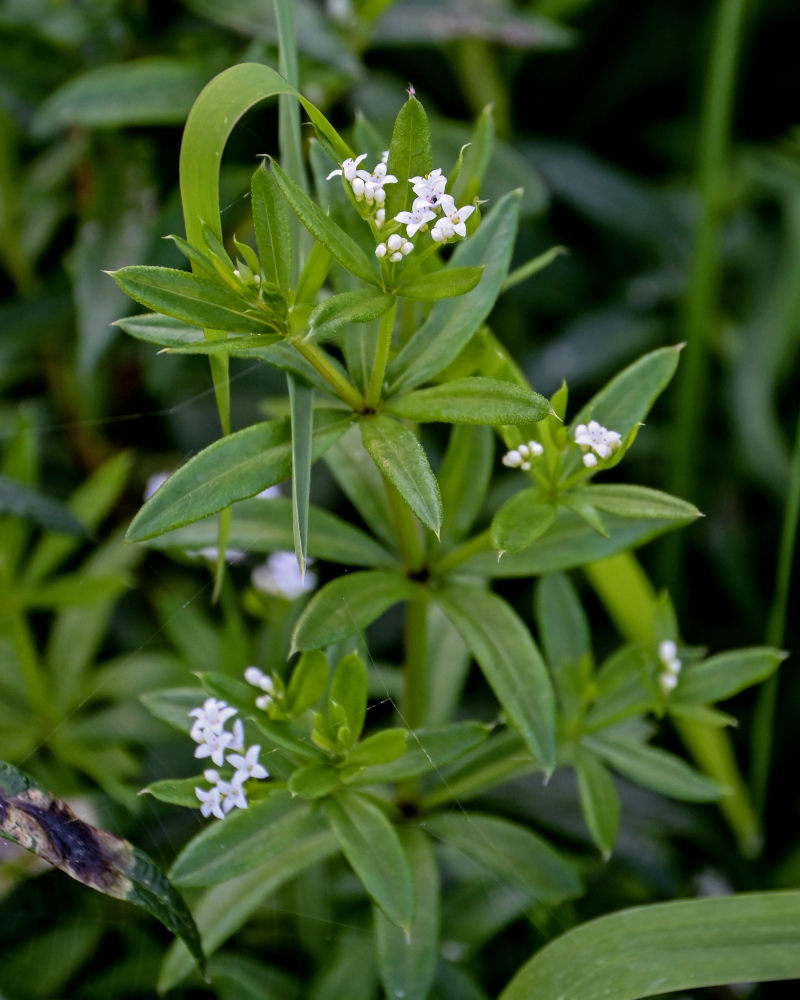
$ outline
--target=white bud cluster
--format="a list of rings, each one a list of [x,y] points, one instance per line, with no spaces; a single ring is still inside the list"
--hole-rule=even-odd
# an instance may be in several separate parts
[[[512,468],[518,468],[524,471],[529,471],[531,467],[531,460],[542,455],[544,450],[542,445],[538,441],[531,440],[504,454],[501,460],[503,465]]]
[[[379,243],[375,250],[375,255],[380,259],[389,254],[389,260],[396,263],[413,250],[413,243],[397,234],[392,234],[385,243]]]
[[[621,435],[615,431],[609,430],[601,425],[596,420],[592,420],[587,424],[579,424],[575,431],[574,440],[584,451],[583,463],[588,469],[597,465],[599,459],[607,459],[622,443]]]
[[[249,684],[261,690],[263,693],[256,698],[255,703],[257,708],[266,711],[275,699],[275,684],[272,678],[255,666],[249,666],[245,671],[244,677]]]
[[[660,643],[658,649],[658,658],[663,668],[658,677],[659,686],[665,694],[669,694],[677,686],[683,662],[677,657],[677,646],[673,640],[667,639]]]

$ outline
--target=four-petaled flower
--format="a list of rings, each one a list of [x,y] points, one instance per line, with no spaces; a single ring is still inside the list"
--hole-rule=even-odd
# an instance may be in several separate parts
[[[221,802],[221,807],[224,814],[228,813],[234,808],[248,808],[248,804],[244,790],[241,781],[237,781],[237,775],[236,774],[231,782],[219,781],[216,787],[219,791]]]
[[[230,748],[234,738],[232,733],[224,731],[216,731],[204,729],[194,753],[195,758],[201,759],[209,756],[218,767],[223,765],[225,751]]]
[[[207,790],[197,786],[194,787],[195,794],[201,803],[201,812],[204,817],[214,816],[223,820],[225,815],[222,809],[220,789],[218,784],[214,784],[211,788]]]
[[[342,176],[347,180],[351,182],[356,178],[358,165],[360,162],[366,158],[367,154],[363,153],[354,159],[352,158],[346,158],[342,163],[340,168],[332,171],[328,174],[326,179],[330,180],[335,176]]]
[[[597,463],[597,457],[604,459],[608,458],[622,443],[621,435],[615,431],[609,430],[601,425],[595,420],[590,420],[588,424],[581,424],[576,428],[574,436],[575,443],[585,449],[591,449],[583,455],[583,463],[588,468],[594,467]]]
[[[240,754],[228,754],[227,761],[235,768],[234,783],[238,779],[241,783],[249,778],[262,779],[268,777],[268,771],[258,761],[260,750],[260,744],[249,747],[244,756]]]
[[[203,730],[208,730],[212,732],[220,732],[228,719],[236,715],[236,709],[228,706],[226,702],[212,698],[208,698],[201,707],[193,709],[189,714],[196,720],[192,728],[192,739],[197,741]],[[196,730],[198,736],[194,735]]]
[[[425,175],[412,177],[408,180],[412,185],[412,189],[418,198],[430,206],[436,206],[443,200],[447,180],[439,167]]]
[[[457,208],[454,199],[449,194],[442,195],[440,206],[443,213],[443,217],[447,219],[452,227],[455,234],[466,238],[466,221],[475,210],[474,206],[470,205]]]
[[[431,211],[428,202],[421,198],[418,198],[413,202],[411,211],[402,211],[395,216],[395,220],[406,226],[407,236],[410,238],[414,236],[416,232],[427,225],[427,223],[437,218],[435,212]]]

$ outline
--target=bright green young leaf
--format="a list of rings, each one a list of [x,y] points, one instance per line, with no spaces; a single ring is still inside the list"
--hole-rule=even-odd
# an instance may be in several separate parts
[[[452,259],[452,266],[485,266],[482,279],[470,293],[436,303],[425,321],[388,367],[391,394],[409,390],[431,379],[445,368],[457,356],[483,323],[494,305],[507,272],[515,240],[519,216],[520,192],[512,192],[501,199],[483,220],[475,233],[457,246]]]
[[[554,696],[547,670],[528,629],[508,603],[496,595],[476,588],[446,586],[434,593],[434,597],[459,632],[475,658],[503,708],[523,737],[535,757],[546,771],[552,771],[556,762]]]
[[[272,312],[260,309],[244,293],[240,295],[220,283],[183,271],[146,265],[131,265],[110,274],[125,293],[148,308],[167,315],[193,326],[243,334],[255,334],[273,332],[275,316]]]
[[[386,409],[398,416],[417,421],[437,421],[472,424],[503,425],[539,421],[550,411],[550,402],[541,395],[510,382],[480,377],[468,377],[450,381],[391,399],[386,403]]]
[[[415,914],[408,935],[387,919],[379,909],[375,909],[376,946],[381,979],[388,997],[410,1000],[426,1000],[433,982],[439,951],[439,931],[440,883],[437,863],[428,837],[419,830],[408,828],[401,832],[400,837],[411,870],[416,904]]]
[[[642,743],[604,733],[584,739],[584,744],[592,750],[612,768],[633,782],[680,801],[699,802],[717,801],[726,794],[726,790],[715,781],[698,772],[679,757],[666,751]]]
[[[463,295],[475,288],[483,275],[483,267],[455,267],[451,266],[441,270],[420,275],[401,282],[397,289],[397,294],[402,297],[426,301],[435,301]]]
[[[676,701],[695,704],[716,702],[732,696],[740,691],[769,677],[786,657],[787,653],[768,647],[753,647],[719,654],[697,663],[688,664],[682,673],[674,696]]]
[[[284,201],[272,177],[263,165],[253,173],[251,184],[251,200],[254,228],[261,266],[266,282],[276,285],[284,296],[288,295],[291,285],[291,267],[294,250],[291,244],[291,235]]]
[[[795,945],[800,935],[800,891],[744,894],[655,904],[623,910],[581,925],[546,945],[519,971],[498,1000],[538,1000],[545,996],[563,1000],[634,1000],[703,987],[743,982],[759,982],[800,978],[800,953]]]
[[[570,491],[570,497],[586,503],[599,510],[604,511],[623,517],[651,520],[655,519],[688,521],[702,516],[699,510],[691,504],[663,492],[642,486],[618,484],[595,484],[575,488]]]
[[[332,580],[316,593],[305,608],[297,623],[293,638],[293,650],[317,649],[352,635],[364,628],[395,603],[409,599],[418,593],[417,585],[398,572],[376,570],[351,573]]]
[[[349,738],[344,748],[349,750],[359,737],[365,721],[367,705],[367,674],[365,665],[355,652],[344,657],[337,665],[331,679],[329,694],[330,701],[341,708],[343,719],[349,733]],[[330,719],[331,728],[336,732],[334,720]]]
[[[224,821],[212,821],[184,847],[170,870],[170,876],[176,884],[184,886],[212,885],[239,876],[277,858],[294,842],[307,840],[325,833],[325,820],[320,812],[295,800],[285,791],[276,791],[265,800],[229,814]]]
[[[581,884],[575,869],[563,859],[545,840],[522,825],[480,812],[441,812],[425,819],[422,826],[431,836],[464,853],[500,877],[504,882],[521,887],[537,902],[554,905],[581,894]]]
[[[159,801],[188,808],[197,808],[199,804],[195,791],[195,786],[200,785],[203,779],[197,777],[181,779],[166,779],[150,783],[143,791],[151,795]]]
[[[308,800],[313,800],[327,795],[340,785],[342,777],[341,772],[330,764],[322,762],[315,762],[304,766],[296,770],[289,779],[287,786],[291,795]]]
[[[309,535],[308,550],[311,557],[349,565],[388,568],[395,564],[394,558],[365,532],[324,509],[310,505],[309,510]],[[239,502],[234,507],[229,543],[231,547],[254,553],[267,553],[279,550],[291,550],[293,544],[292,505],[288,498],[264,498],[259,497]],[[217,537],[217,520],[212,516],[147,540],[148,545],[155,548],[196,550],[215,545]]]
[[[568,665],[578,663],[586,657],[591,655],[592,649],[589,623],[576,591],[568,576],[560,574],[545,574],[537,584],[534,604],[540,636],[548,665],[556,671]]]
[[[273,160],[270,168],[275,181],[292,209],[306,228],[340,264],[353,274],[369,284],[379,286],[382,282],[376,265],[345,231],[340,228],[334,221],[324,214],[317,204],[284,172],[277,162]]]
[[[500,553],[515,553],[523,551],[528,548],[550,528],[556,518],[557,508],[555,504],[541,501],[541,491],[537,488],[529,488],[515,494],[506,501],[497,512],[490,527],[490,538],[492,546]]]
[[[319,341],[331,338],[341,329],[352,323],[364,323],[380,317],[394,305],[394,296],[375,291],[370,288],[345,292],[330,297],[319,304],[312,312],[309,322],[309,337]]]
[[[574,761],[577,778],[580,803],[584,818],[593,840],[606,861],[610,856],[616,839],[619,824],[621,808],[619,797],[612,778],[608,771],[594,753],[581,747],[576,747]]]
[[[298,717],[319,700],[325,692],[328,681],[328,664],[325,655],[317,649],[302,654],[293,670],[286,694],[285,709],[290,717]]]
[[[32,489],[6,476],[0,475],[0,514],[9,514],[31,520],[40,527],[50,531],[80,536],[86,535],[86,527],[74,514],[59,502]]]
[[[88,824],[77,817],[66,803],[54,797],[26,775],[0,760],[0,835],[20,845],[76,880],[106,895],[125,900],[143,908],[184,941],[203,973],[205,960],[196,926],[187,907],[170,882],[147,855],[123,839]]]
[[[347,779],[349,783],[360,785],[384,783],[421,775],[438,769],[462,757],[485,741],[491,730],[490,726],[475,722],[457,722],[446,726],[431,728],[422,728],[408,733],[406,752],[395,760],[366,767]],[[348,763],[361,762],[361,748],[381,734],[377,734],[358,745],[348,759]],[[396,730],[389,730],[385,732],[405,732]]]
[[[403,729],[386,729],[370,735],[357,744],[347,757],[347,768],[355,767],[378,766],[390,763],[403,756],[406,750],[408,739],[408,732]]]
[[[170,477],[148,501],[133,520],[128,535],[129,541],[141,541],[220,511],[235,501],[249,497],[287,478],[291,471],[291,437],[289,420],[283,419],[256,424],[218,440],[194,457]],[[313,455],[317,457],[346,430],[350,420],[339,411],[317,411]]]
[[[396,420],[382,415],[378,414],[361,420],[360,425],[363,444],[377,466],[423,524],[438,535],[440,531],[443,516],[440,490],[422,445],[412,431]]]
[[[483,505],[493,469],[494,447],[494,435],[487,426],[457,424],[451,430],[447,449],[438,474],[444,510],[442,530],[442,540],[457,540],[465,536],[476,520]]]
[[[397,183],[386,186],[386,219],[392,219],[400,212],[410,207],[414,194],[408,182],[411,177],[424,176],[430,172],[433,166],[430,130],[426,113],[422,105],[412,94],[400,110],[395,120],[389,151],[387,172],[397,177]]]
[[[368,893],[392,923],[410,933],[414,917],[415,904],[411,871],[396,831],[383,812],[363,796],[353,793],[344,793],[325,800],[326,815],[343,853]]]

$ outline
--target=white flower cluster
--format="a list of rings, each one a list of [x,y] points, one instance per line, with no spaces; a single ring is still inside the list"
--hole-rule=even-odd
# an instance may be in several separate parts
[[[244,677],[247,683],[257,688],[263,692],[255,701],[256,707],[262,710],[267,710],[269,706],[275,699],[275,685],[273,679],[255,666],[250,666],[245,670]]]
[[[250,778],[263,779],[268,777],[268,772],[258,761],[261,745],[253,745],[245,750],[243,723],[236,716],[236,710],[224,701],[208,697],[203,705],[190,711],[189,715],[195,719],[190,735],[197,744],[194,755],[198,760],[209,756],[214,764],[220,767],[226,762],[235,769],[231,780],[223,779],[215,769],[208,769],[203,772],[204,779],[212,786],[208,790],[195,785],[195,793],[201,804],[201,811],[204,816],[213,816],[222,819],[234,808],[247,808],[248,804],[243,785]],[[226,731],[225,724],[233,718],[232,731]]]
[[[581,424],[575,429],[574,441],[584,450],[583,463],[588,469],[597,465],[598,458],[607,459],[622,443],[621,435],[615,431],[609,430],[601,425],[596,420],[592,420],[587,424]]]
[[[668,694],[677,686],[682,665],[681,661],[677,656],[677,647],[675,641],[667,639],[660,643],[658,649],[658,657],[663,667],[657,680],[664,694]]]
[[[254,568],[251,574],[251,581],[253,588],[262,594],[281,597],[291,601],[314,589],[317,583],[317,577],[315,573],[308,571],[302,577],[294,552],[279,551],[270,554],[266,562]],[[307,564],[311,564],[314,560],[308,559]]]
[[[405,211],[397,214],[394,220],[406,226],[407,236],[411,239],[419,230],[426,231],[430,222],[435,222],[431,234],[432,239],[439,244],[445,242],[456,236],[466,237],[466,221],[473,212],[474,206],[464,206],[457,209],[454,198],[444,192],[448,181],[439,167],[422,176],[411,177],[409,181],[416,196],[410,212]]]
[[[504,453],[501,461],[503,465],[512,468],[519,468],[524,471],[530,470],[531,466],[531,459],[541,456],[544,450],[542,445],[536,441],[532,440]]]
[[[330,172],[326,179],[330,180],[335,176],[341,176],[350,183],[354,195],[357,201],[362,202],[375,210],[375,223],[378,228],[382,227],[385,221],[385,211],[383,207],[386,197],[385,184],[397,183],[397,178],[387,172],[388,149],[382,153],[380,162],[370,171],[357,166],[367,157],[366,152],[355,158],[348,158],[343,161],[340,168]]]

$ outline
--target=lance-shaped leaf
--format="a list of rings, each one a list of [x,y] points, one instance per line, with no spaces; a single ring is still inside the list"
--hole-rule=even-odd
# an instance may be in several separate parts
[[[376,945],[381,979],[388,997],[401,997],[407,1000],[427,1000],[434,977],[439,949],[439,925],[440,885],[438,868],[430,840],[420,830],[408,828],[400,832],[401,840],[411,869],[416,903],[415,915],[408,935],[386,918],[380,910],[375,910]]]
[[[491,731],[491,726],[475,722],[457,722],[439,728],[421,729],[413,731],[407,735],[407,750],[402,756],[387,763],[372,764],[345,779],[349,784],[374,784],[395,781],[405,778],[418,776],[440,768],[458,759],[484,742]],[[349,757],[348,762],[362,762],[359,754],[361,743]],[[396,729],[384,732],[398,732]]]
[[[448,586],[434,592],[434,596],[471,651],[502,706],[521,734],[535,757],[546,771],[553,770],[556,760],[554,695],[545,665],[528,629],[508,603],[496,595],[477,588]]]
[[[345,292],[332,296],[320,303],[312,312],[309,321],[309,337],[319,341],[331,338],[342,328],[352,323],[364,323],[380,317],[392,307],[395,301],[394,296],[375,291],[371,288]]]
[[[576,872],[546,841],[525,827],[501,818],[483,814],[462,812],[442,812],[425,820],[423,826],[432,836],[466,854],[510,884],[519,886],[531,894],[534,900],[552,905],[581,894],[581,884]]]
[[[146,265],[132,265],[110,273],[124,292],[148,308],[195,326],[237,333],[264,333],[270,331],[275,317],[271,311],[261,310],[244,294],[240,295],[220,283],[183,271]]]
[[[537,393],[507,381],[481,377],[468,377],[453,380],[391,399],[386,404],[386,410],[401,417],[417,421],[436,421],[473,424],[498,425],[527,423],[541,420],[551,409],[549,401]]]
[[[561,1000],[632,1000],[715,985],[800,978],[800,891],[744,894],[665,903],[631,908],[585,923],[545,946],[518,972],[498,1000],[539,1000],[544,997],[557,997]]]
[[[86,527],[73,513],[59,502],[32,489],[6,476],[0,475],[0,514],[11,514],[31,520],[39,526],[50,531],[80,536],[86,534]]]
[[[597,509],[628,518],[675,520],[684,521],[701,517],[701,512],[692,504],[660,491],[641,486],[618,484],[595,484],[590,486],[576,487],[570,491],[570,497]]]
[[[422,446],[412,431],[394,419],[379,414],[361,419],[360,425],[363,444],[377,466],[423,524],[438,535],[440,531],[443,513],[439,486]]]
[[[187,907],[170,882],[147,855],[125,840],[88,824],[77,817],[66,803],[49,794],[26,775],[0,760],[0,835],[20,845],[76,880],[104,894],[133,903],[145,909],[184,941],[202,971],[205,962],[196,926]]]
[[[456,540],[465,536],[477,518],[482,508],[493,469],[494,445],[494,436],[490,428],[484,426],[459,424],[454,426],[450,434],[447,450],[439,470],[438,478],[442,494],[444,513],[442,535],[445,540]]]
[[[612,776],[594,753],[578,745],[574,752],[574,762],[578,784],[579,798],[584,819],[594,842],[600,850],[605,861],[609,858],[615,843],[620,820],[621,804]]]
[[[305,574],[308,539],[309,504],[311,480],[311,467],[313,459],[313,388],[292,374],[287,374],[291,419],[292,481],[293,545],[296,554],[302,578]]]
[[[337,745],[346,750],[350,750],[359,737],[365,721],[367,705],[367,673],[363,662],[355,652],[344,657],[338,664],[331,679],[329,694],[331,706],[336,706],[336,713],[329,716],[329,724],[337,739]],[[347,729],[346,738],[340,738],[339,729]]]
[[[512,192],[504,197],[482,221],[476,232],[457,246],[452,259],[452,266],[485,266],[482,279],[472,291],[458,297],[436,303],[426,320],[389,366],[388,372],[391,393],[411,389],[432,378],[452,362],[486,319],[498,296],[509,267],[519,216],[520,192]]]
[[[188,886],[212,885],[236,877],[277,859],[293,843],[326,835],[325,817],[312,807],[293,799],[287,791],[275,791],[266,800],[232,812],[224,821],[210,823],[184,847],[170,870],[170,877],[177,885]]]
[[[715,702],[730,697],[749,686],[765,679],[775,671],[787,654],[782,651],[768,647],[753,647],[728,652],[710,657],[702,662],[689,664],[682,673],[675,694],[676,701],[695,704]]]
[[[396,546],[395,530],[384,481],[380,472],[363,446],[359,430],[354,426],[327,452],[324,461],[340,488],[375,535],[391,548]]]
[[[386,186],[386,200],[385,207],[387,219],[392,219],[397,214],[410,206],[415,196],[408,182],[411,177],[427,175],[433,166],[430,130],[426,113],[422,104],[411,94],[395,118],[387,165],[388,172],[397,177],[397,183]]]
[[[159,313],[147,313],[116,320],[114,325],[118,326],[134,338],[163,347],[169,348],[199,344],[205,341],[202,329],[197,326],[185,323],[172,317]]]
[[[254,495],[262,490],[287,478],[291,471],[291,437],[289,420],[282,419],[258,424],[220,439],[198,454],[173,474],[148,501],[134,519],[128,533],[129,541],[141,541],[220,511],[234,502]],[[316,411],[313,457],[318,456],[346,430],[349,420],[337,411]]]
[[[459,267],[451,266],[438,271],[416,276],[402,282],[397,289],[398,296],[426,301],[435,301],[462,295],[472,290],[479,282],[483,273],[483,267]]]
[[[251,184],[251,200],[254,228],[261,266],[266,281],[277,286],[285,297],[290,290],[293,249],[285,204],[273,178],[263,165],[253,173]]]
[[[407,931],[411,929],[415,908],[413,884],[410,868],[396,831],[383,812],[364,797],[355,793],[341,793],[325,801],[326,815],[343,853],[369,894],[391,922]]]
[[[528,488],[510,497],[500,508],[493,519],[490,530],[491,545],[500,553],[518,553],[528,548],[548,530],[555,520],[557,513],[557,505],[541,500],[541,490],[535,488]]]
[[[418,585],[399,573],[390,571],[363,571],[338,577],[321,588],[308,603],[297,623],[293,638],[293,651],[315,649],[338,641],[363,629],[394,604],[414,597],[418,592]]]
[[[319,207],[282,169],[273,159],[271,163],[271,170],[277,184],[292,209],[307,229],[337,261],[353,274],[372,285],[379,286],[381,281],[376,265],[349,235],[327,216]]]

